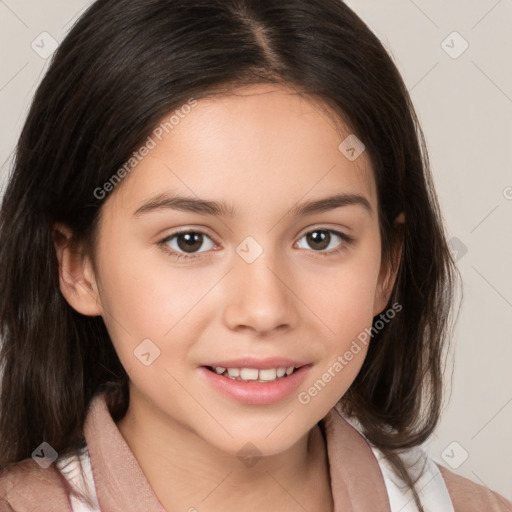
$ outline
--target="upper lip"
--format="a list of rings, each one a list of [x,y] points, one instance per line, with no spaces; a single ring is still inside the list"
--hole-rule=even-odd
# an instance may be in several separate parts
[[[202,366],[230,368],[242,368],[265,369],[284,367],[287,368],[292,366],[297,368],[309,364],[301,361],[285,358],[276,357],[272,358],[260,359],[252,357],[246,357],[238,359],[217,361]]]

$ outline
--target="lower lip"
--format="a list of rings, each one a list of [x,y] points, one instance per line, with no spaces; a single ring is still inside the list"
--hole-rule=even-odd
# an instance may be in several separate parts
[[[223,394],[241,403],[253,405],[260,405],[271,404],[284,399],[296,390],[303,382],[311,366],[312,365],[305,365],[296,370],[290,375],[271,382],[241,381],[228,378],[217,374],[209,370],[205,367],[198,368],[212,386]]]

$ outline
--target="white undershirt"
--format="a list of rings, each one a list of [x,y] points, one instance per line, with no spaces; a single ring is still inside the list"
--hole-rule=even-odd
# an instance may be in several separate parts
[[[420,500],[425,512],[455,512],[446,485],[439,469],[434,460],[420,447],[416,447],[399,454],[401,459],[405,462],[409,472],[413,476],[417,476],[423,469],[423,473],[415,484]],[[410,489],[394,472],[391,465],[385,458],[381,451],[369,444],[379,464],[384,480],[390,505],[391,512],[419,512]],[[345,415],[338,402],[335,407],[345,420],[351,424],[362,436],[362,428],[357,419]]]
[[[425,462],[424,472],[415,485],[417,491],[425,512],[454,512],[454,508],[444,481],[439,469],[434,460],[429,457],[421,448],[416,448],[408,451],[406,455],[401,454],[401,458],[412,462],[416,461],[420,469]],[[390,464],[384,458],[380,451],[372,447],[372,450],[378,461],[384,480],[388,494],[391,512],[418,512],[411,490],[407,487],[403,491],[398,484],[398,478],[393,472]]]
[[[416,461],[411,471],[421,470],[423,463],[425,463],[424,472],[416,484],[417,490],[425,512],[455,512],[443,478],[434,460],[430,458],[421,447],[410,450],[400,456],[409,464]],[[67,463],[67,467],[62,469],[63,474],[71,484],[75,488],[90,498],[94,505],[91,507],[74,496],[70,497],[71,504],[73,512],[101,512],[97,499],[88,451],[86,446],[79,457],[84,469],[87,482],[83,482],[80,476],[80,468],[77,456],[71,456],[58,462],[59,469]],[[418,512],[410,489],[402,490],[398,484],[399,480],[393,472],[390,464],[384,458],[381,452],[375,448],[371,447],[381,469],[389,499],[391,512]],[[357,422],[347,419],[355,428],[359,430]]]
[[[79,456],[75,455],[60,460],[56,463],[62,473],[70,483],[72,487],[89,498],[93,505],[92,507],[82,501],[74,495],[70,496],[71,507],[73,512],[101,512],[97,498],[88,449],[86,447],[81,450]],[[83,467],[86,479],[85,483],[81,476],[80,461]]]

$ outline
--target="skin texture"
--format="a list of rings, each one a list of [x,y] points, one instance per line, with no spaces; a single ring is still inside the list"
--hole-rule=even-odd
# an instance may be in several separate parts
[[[299,403],[296,392],[278,403],[266,405],[242,404],[220,394],[208,384],[198,367],[208,362],[247,356],[295,358],[312,364],[306,379],[297,391],[308,390],[348,348],[359,333],[372,325],[372,317],[384,311],[395,277],[382,262],[375,182],[366,152],[352,162],[337,148],[350,131],[308,98],[282,86],[256,85],[237,90],[236,94],[204,99],[172,129],[104,201],[94,263],[72,251],[66,243],[56,244],[61,268],[61,290],[72,307],[86,315],[102,315],[121,362],[130,376],[130,409],[118,425],[160,501],[169,510],[260,510],[264,509],[333,511],[324,441],[316,425],[349,388],[364,361],[367,348],[363,348],[307,405]],[[163,208],[134,216],[134,212],[154,196],[166,192],[225,202],[236,212],[233,217],[218,217]],[[297,203],[326,197],[338,192],[364,195],[372,207],[371,214],[358,204],[300,217],[288,213]],[[177,259],[159,243],[181,227],[207,234],[192,260]],[[316,229],[341,231],[355,239],[350,245],[332,233],[328,248],[317,250],[305,236]],[[235,250],[248,235],[254,238],[264,251],[253,263],[247,263]],[[133,355],[138,344],[149,337],[161,353],[148,367]],[[242,464],[236,453],[250,441],[263,457],[251,468]],[[180,252],[177,237],[165,246]],[[54,227],[69,239],[70,233],[64,225]]]

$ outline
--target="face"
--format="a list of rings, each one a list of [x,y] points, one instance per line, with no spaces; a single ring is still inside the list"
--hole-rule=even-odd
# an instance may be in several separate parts
[[[234,455],[249,441],[263,454],[276,454],[292,446],[312,428],[347,391],[364,361],[368,346],[354,340],[372,325],[372,317],[382,312],[388,300],[383,287],[387,274],[381,259],[376,187],[365,151],[353,161],[338,146],[351,132],[311,101],[288,88],[261,85],[240,89],[231,95],[201,100],[166,134],[104,201],[95,255],[97,272],[92,276],[100,310],[120,359],[131,380],[131,400],[141,400],[164,425],[184,427],[212,446]],[[327,197],[352,196],[352,203],[342,197],[323,204]]]

